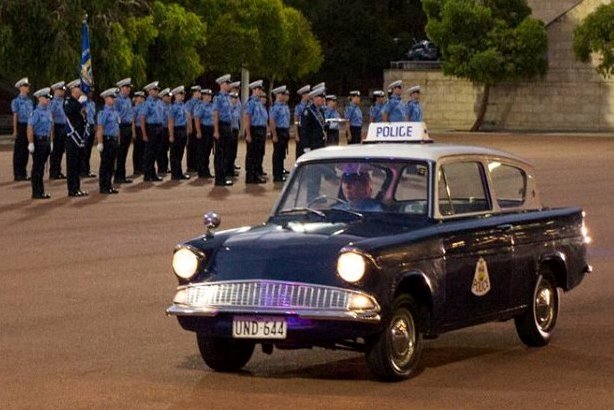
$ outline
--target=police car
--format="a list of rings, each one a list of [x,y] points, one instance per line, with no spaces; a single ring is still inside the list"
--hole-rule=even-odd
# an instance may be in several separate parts
[[[559,290],[568,291],[578,286],[590,269],[587,259],[588,233],[581,208],[545,208],[541,204],[532,166],[512,154],[481,147],[433,143],[423,123],[372,123],[363,145],[317,149],[300,157],[268,220],[260,225],[214,232],[221,219],[214,213],[205,214],[206,233],[177,246],[171,263],[180,284],[167,314],[176,316],[182,328],[196,333],[197,345],[206,364],[217,371],[237,371],[247,364],[257,344],[268,354],[276,348],[289,349],[318,347],[365,352],[367,366],[376,378],[387,381],[402,380],[417,374],[425,340],[446,332],[486,322],[513,319],[520,339],[528,346],[545,346],[553,335],[559,312]]]

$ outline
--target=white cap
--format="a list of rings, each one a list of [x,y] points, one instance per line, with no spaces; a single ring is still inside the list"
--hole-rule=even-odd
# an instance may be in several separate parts
[[[257,80],[249,84],[249,88],[253,90],[254,89],[259,88],[263,88],[263,80]]]
[[[234,98],[238,98],[238,96],[239,96],[237,92],[232,92],[228,95],[230,95],[230,97]]]
[[[388,89],[392,90],[393,89],[397,87],[402,87],[403,85],[403,84],[402,80],[398,80],[389,84]]]
[[[182,93],[185,93],[185,87],[182,85],[171,90],[171,94],[174,95]]]
[[[81,81],[80,79],[76,79],[67,84],[66,87],[69,89],[71,89],[76,87],[80,87],[81,83]]]
[[[361,94],[359,90],[353,90],[349,92],[349,96],[360,96]]]
[[[60,82],[55,83],[50,86],[51,90],[54,91],[58,89],[65,89],[65,83],[64,81],[60,81]]]
[[[323,88],[327,87],[326,86],[325,82],[321,82],[312,87],[312,89]]]
[[[170,88],[166,88],[162,90],[159,95],[161,96],[159,97],[170,96],[171,96],[171,92]]]
[[[385,95],[384,91],[382,90],[375,90],[377,91],[373,91],[373,96],[378,97],[384,97]]]
[[[309,97],[313,98],[317,96],[325,97],[325,88],[323,87],[317,87],[319,88],[315,88],[309,93]]]
[[[158,89],[159,91],[159,81],[154,81],[144,86],[143,89],[148,92],[153,89]]]
[[[193,92],[200,92],[202,89],[200,85],[194,85],[192,86],[191,86],[190,90]]]
[[[226,74],[219,77],[215,80],[217,84],[221,84],[226,82],[230,84],[231,76],[230,74]]]
[[[332,95],[326,95],[325,99],[328,100],[330,100],[337,101],[337,97],[338,96],[330,94]]]
[[[201,90],[202,94],[209,95],[213,95],[213,91],[210,89],[206,88]]]
[[[51,91],[50,87],[46,87],[44,88],[43,88],[34,92],[33,96],[37,98],[42,97],[51,98]]]
[[[135,97],[145,97],[145,95],[144,91],[136,91],[134,94]]]
[[[116,86],[122,88],[120,87],[127,86],[132,87],[131,79],[130,77],[117,81]]]
[[[297,94],[302,95],[311,91],[311,86],[309,85],[305,85],[297,90]]]
[[[419,85],[414,85],[416,86],[412,86],[409,90],[409,93],[410,95],[416,92],[420,93],[421,88],[420,87]]]
[[[19,88],[22,86],[26,85],[30,85],[29,80],[27,77],[25,77],[19,80],[15,83],[15,88]]]
[[[101,92],[100,96],[103,98],[111,97],[115,98],[120,89],[113,87]]]
[[[276,95],[278,94],[285,93],[287,89],[288,88],[284,85],[282,85],[272,90],[272,94]]]
[[[231,83],[228,85],[232,88],[240,88],[241,82],[242,81],[236,81]]]

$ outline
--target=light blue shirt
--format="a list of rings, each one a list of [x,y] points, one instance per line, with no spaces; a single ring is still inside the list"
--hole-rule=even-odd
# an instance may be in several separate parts
[[[129,124],[133,121],[134,117],[134,111],[131,100],[129,96],[125,96],[120,93],[117,97],[115,101],[115,106],[114,104],[115,110],[119,113],[120,119],[122,124]]]
[[[214,104],[210,102],[204,102],[204,101],[194,106],[194,118],[200,118],[202,126],[214,126],[213,117]]]
[[[98,117],[97,124],[103,126],[103,135],[108,136],[117,137],[119,134],[120,114],[113,108],[105,105],[104,109],[98,113]]]
[[[48,106],[43,106],[39,104],[36,108],[32,113],[27,122],[33,129],[34,136],[38,137],[41,136],[50,136],[51,132],[51,128],[53,124],[52,114]]]
[[[27,96],[23,96],[20,94],[12,100],[11,104],[11,108],[12,112],[17,114],[17,119],[18,123],[28,123],[28,120],[32,113],[34,109],[34,105],[32,100]]]
[[[422,122],[423,120],[423,115],[421,107],[419,101],[416,101],[412,100],[408,102],[407,106],[407,110],[408,120],[411,122]]]
[[[146,123],[152,125],[162,125],[163,121],[162,106],[160,100],[149,96],[146,100],[143,105],[142,111],[140,113],[140,118],[145,117]]]
[[[286,103],[280,102],[276,102],[269,109],[269,117],[275,121],[276,128],[288,129],[290,125],[290,111]]]
[[[182,127],[187,125],[188,114],[186,105],[182,102],[175,102],[171,107],[168,114],[169,119],[174,119],[174,127]]]
[[[168,103],[162,101],[162,112],[163,124],[165,127],[168,126],[169,112],[171,108],[172,104],[170,102]]]
[[[64,97],[54,97],[49,104],[49,108],[51,112],[53,120],[55,124],[66,125],[66,118],[65,113],[63,108],[64,102]]]
[[[307,103],[302,101],[295,106],[294,113],[295,119],[298,119],[299,125],[300,126],[302,115],[304,111],[307,106]]]
[[[376,103],[370,107],[369,115],[373,118],[372,122],[382,122],[382,110],[384,105],[379,103]]]
[[[349,121],[350,126],[358,127],[362,126],[363,119],[363,115],[361,110],[359,106],[351,102],[346,110],[345,115],[345,119]]]
[[[389,122],[402,122],[406,120],[407,116],[405,106],[402,102],[400,96],[392,95],[389,99],[387,103],[383,106],[381,110],[382,114],[387,113]]]
[[[229,123],[231,123],[232,119],[232,114],[233,108],[231,104],[229,93],[220,91],[213,99],[213,111],[218,112],[218,121]]]
[[[232,129],[236,129],[236,130],[240,129],[241,105],[242,106],[241,102],[237,101],[233,106],[232,104],[232,118],[231,125]]]
[[[266,126],[268,119],[268,114],[265,107],[262,103],[259,97],[255,96],[251,96],[247,103],[246,112],[250,117],[251,122],[251,126]]]
[[[332,109],[328,107],[324,107],[325,115],[325,119],[340,119],[340,115],[337,109]],[[339,128],[339,122],[335,121],[331,122],[328,122],[329,126],[329,129],[334,130],[338,130]]]

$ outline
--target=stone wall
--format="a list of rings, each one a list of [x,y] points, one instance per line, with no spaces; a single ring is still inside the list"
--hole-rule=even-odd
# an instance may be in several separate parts
[[[568,1],[555,2],[561,7],[573,7],[562,15],[550,5],[535,10],[553,17],[561,16],[548,24],[549,58],[549,71],[545,78],[529,82],[497,85],[491,89],[490,101],[483,129],[614,131],[614,79],[603,79],[594,69],[593,65],[580,63],[575,60],[571,47],[573,28],[600,4],[610,2],[606,0],[593,0],[575,1],[575,7]],[[384,85],[401,78],[407,87],[418,83],[422,88],[422,101],[425,120],[432,129],[467,129],[474,123],[482,88],[473,86],[470,82],[443,75],[440,71],[416,71],[391,69],[384,72]]]

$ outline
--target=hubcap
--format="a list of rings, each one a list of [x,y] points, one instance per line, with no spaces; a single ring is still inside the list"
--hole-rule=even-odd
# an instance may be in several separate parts
[[[391,344],[392,352],[392,362],[395,368],[399,371],[403,371],[403,368],[410,362],[415,350],[415,328],[413,319],[411,316],[403,314],[395,317],[392,322],[390,329]]]
[[[535,317],[538,327],[543,331],[548,331],[553,321],[555,313],[555,296],[554,294],[555,290],[550,287],[547,281],[541,280],[535,296]]]

